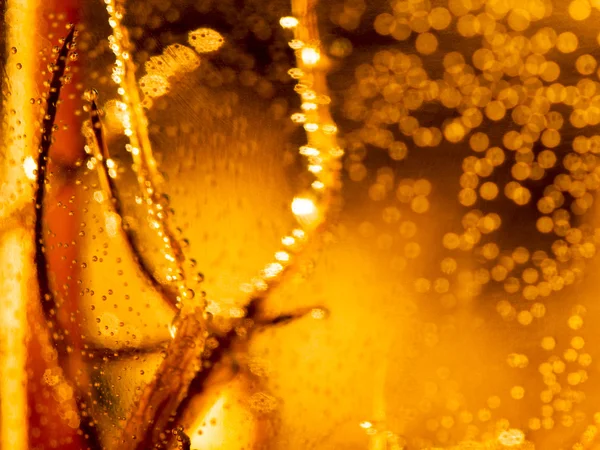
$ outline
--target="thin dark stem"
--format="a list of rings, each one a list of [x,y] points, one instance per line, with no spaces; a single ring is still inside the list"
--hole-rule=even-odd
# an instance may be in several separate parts
[[[178,424],[191,399],[205,391],[208,380],[218,367],[220,367],[236,345],[248,339],[254,322],[253,318],[258,314],[258,301],[251,301],[247,308],[246,318],[239,320],[239,325],[231,327],[224,335],[212,334],[211,338],[216,338],[218,343],[217,347],[209,350],[206,347],[202,355],[202,366],[190,382],[187,394],[177,406],[171,419],[171,423]],[[152,444],[151,440],[139,442],[139,444],[134,450],[142,450],[148,448],[148,444]],[[164,448],[177,448],[172,435],[170,441]]]
[[[37,187],[35,195],[35,258],[38,284],[42,301],[42,307],[46,317],[52,317],[53,311],[57,306],[50,287],[48,272],[48,264],[45,252],[43,229],[44,203],[46,176],[48,167],[49,153],[52,144],[53,130],[56,119],[57,107],[63,82],[62,78],[65,72],[69,51],[75,37],[75,27],[71,27],[58,54],[57,60],[53,68],[53,75],[50,84],[46,110],[43,119],[43,125],[37,165]],[[56,342],[60,354],[64,354],[66,349],[64,344]]]
[[[154,380],[147,386],[132,415],[126,425],[119,443],[121,449],[142,450],[153,448],[176,448],[177,431],[175,426],[189,401],[193,395],[204,390],[207,379],[231,352],[235,345],[247,339],[258,315],[260,299],[255,299],[248,304],[246,317],[238,320],[229,330],[220,333],[212,328],[210,320],[205,321],[190,313],[181,320],[173,342],[167,350],[167,355],[157,372]],[[214,349],[204,344],[209,340],[218,343]],[[185,440],[179,443],[185,445]],[[132,441],[131,436],[136,436]]]
[[[173,419],[178,407],[187,395],[189,386],[203,362],[202,355],[205,348],[206,334],[206,322],[201,311],[193,311],[186,314],[178,320],[177,329],[173,340],[166,350],[166,354],[153,379],[144,389],[141,396],[127,420],[118,442],[114,443],[121,450],[142,450],[160,448],[165,448],[167,441],[166,434],[174,428]]]
[[[95,141],[99,154],[99,160],[97,165],[100,182],[109,198],[109,202],[113,210],[120,218],[121,229],[127,245],[141,273],[145,277],[155,290],[159,292],[174,312],[178,311],[176,298],[154,275],[153,271],[148,265],[142,255],[137,245],[136,240],[131,231],[124,226],[124,217],[121,203],[117,195],[118,190],[115,181],[110,175],[107,163],[110,159],[110,154],[103,135],[103,130],[98,107],[94,99],[92,100],[90,114],[92,127]]]
[[[45,252],[43,227],[46,174],[48,169],[49,155],[53,140],[53,131],[56,120],[57,109],[70,50],[73,44],[75,36],[75,29],[73,25],[69,31],[59,52],[53,69],[53,73],[49,88],[46,110],[43,119],[43,124],[37,164],[37,186],[35,194],[35,224],[34,228],[35,244],[35,260],[38,286],[39,286],[42,309],[47,319],[53,320],[56,313],[57,304],[50,286],[47,257]],[[97,449],[102,448],[95,428],[91,422],[86,419],[87,414],[84,399],[80,397],[77,402],[81,419],[80,427],[87,441],[88,448]],[[59,339],[52,339],[59,354],[64,357],[67,353],[67,343]]]
[[[256,320],[256,327],[267,327],[279,325],[283,325],[295,320],[302,318],[306,316],[316,309],[322,310],[324,314],[328,314],[328,310],[321,306],[314,306],[308,307],[300,308],[290,312],[279,315],[275,317]]]
[[[271,318],[262,318],[260,310],[264,298],[256,297],[250,301],[246,309],[246,315],[244,319],[239,319],[237,324],[223,335],[215,335],[218,341],[218,346],[211,350],[205,349],[203,356],[203,368],[196,375],[190,385],[188,394],[178,407],[173,423],[178,423],[193,398],[205,392],[208,380],[215,370],[227,362],[227,357],[233,353],[238,345],[249,340],[253,332],[258,331],[262,328],[288,324],[290,322],[304,317],[316,308],[324,309],[320,307],[311,307],[303,308]],[[142,450],[141,446],[135,450]],[[172,444],[169,448],[174,448]]]
[[[86,356],[93,362],[99,362],[105,359],[109,360],[113,359],[122,358],[127,359],[156,353],[165,350],[170,342],[170,341],[162,341],[154,344],[141,347],[130,347],[130,346],[117,349],[112,349],[104,347],[91,347],[84,350]]]

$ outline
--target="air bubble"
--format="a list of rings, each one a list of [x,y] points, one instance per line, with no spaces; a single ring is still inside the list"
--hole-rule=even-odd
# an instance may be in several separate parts
[[[84,100],[88,102],[97,101],[98,97],[98,91],[95,89],[88,89],[84,92],[83,96]]]

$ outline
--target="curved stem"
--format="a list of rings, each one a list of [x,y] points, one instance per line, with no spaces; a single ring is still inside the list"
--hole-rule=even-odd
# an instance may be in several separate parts
[[[37,270],[38,285],[40,289],[44,313],[48,317],[53,316],[53,310],[57,307],[51,291],[48,274],[47,260],[45,252],[43,231],[44,225],[43,220],[46,177],[53,132],[61,89],[63,84],[62,80],[67,64],[68,55],[75,36],[75,27],[71,27],[58,54],[50,84],[46,110],[44,116],[37,166],[37,174],[36,178],[37,188],[35,194],[35,225],[34,229],[35,237],[35,258]],[[61,348],[63,353],[67,349]]]
[[[76,31],[73,25],[69,31],[59,52],[53,68],[53,74],[50,82],[48,96],[46,100],[47,105],[43,119],[43,124],[37,164],[37,174],[36,178],[37,186],[35,193],[35,222],[34,226],[35,246],[35,262],[42,309],[47,320],[54,320],[58,306],[50,285],[48,270],[48,263],[44,241],[44,212],[46,175],[48,170],[49,155],[53,140],[53,134],[60,95],[63,84],[63,77],[66,70],[69,54],[74,42]],[[100,448],[99,440],[94,427],[89,421],[84,419],[81,423],[81,427],[88,440],[88,444],[93,448]],[[63,356],[68,353],[67,344],[63,339],[52,339],[59,355]],[[78,404],[80,411],[80,417],[86,416],[81,398]]]
[[[130,230],[125,229],[123,225],[124,216],[120,200],[117,195],[118,191],[114,179],[110,176],[109,169],[107,165],[110,158],[110,154],[103,136],[103,130],[98,107],[94,99],[92,100],[90,115],[95,142],[98,173],[100,183],[103,190],[108,196],[108,202],[112,211],[120,217],[120,227],[126,243],[140,271],[146,280],[151,284],[154,289],[160,293],[174,312],[178,311],[176,298],[161,283],[154,275],[152,270],[145,261]]]
[[[186,289],[184,264],[185,256],[181,245],[171,228],[169,221],[169,211],[161,207],[161,190],[162,178],[157,169],[157,165],[154,158],[147,125],[147,118],[144,112],[138,89],[136,75],[136,68],[131,56],[133,46],[129,38],[128,29],[120,23],[124,14],[123,0],[105,0],[110,18],[113,34],[108,38],[116,58],[116,63],[113,72],[113,79],[120,87],[120,94],[125,107],[126,125],[125,125],[138,182],[143,197],[146,201],[149,213],[155,220],[158,226],[157,230],[162,236],[166,244],[165,251],[167,258],[176,268],[180,301],[184,296]]]
[[[173,420],[179,406],[188,394],[189,385],[202,367],[203,361],[202,356],[205,344],[205,321],[200,313],[189,313],[182,318],[174,338],[167,350],[165,358],[158,369],[153,380],[145,388],[131,415],[127,421],[117,445],[120,450],[140,450],[154,448],[162,448],[166,440],[165,434],[175,427]]]

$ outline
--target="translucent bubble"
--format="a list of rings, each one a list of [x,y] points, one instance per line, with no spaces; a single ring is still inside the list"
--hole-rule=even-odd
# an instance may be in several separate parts
[[[428,19],[431,27],[437,30],[442,30],[447,28],[450,24],[452,20],[452,17],[450,13],[446,8],[442,7],[435,7],[430,11]]]
[[[572,53],[577,49],[578,45],[578,38],[574,33],[570,32],[563,32],[558,36],[556,44],[558,50],[563,53]]]
[[[422,33],[417,37],[416,44],[416,48],[418,52],[425,55],[429,55],[433,53],[437,50],[438,46],[438,40],[434,34],[430,33]]]
[[[188,33],[188,43],[199,53],[208,53],[216,51],[224,44],[225,40],[221,34],[215,30],[210,28],[199,28]]]
[[[375,19],[374,24],[374,28],[377,33],[381,35],[389,35],[395,30],[396,26],[396,22],[395,17],[388,13],[383,13],[378,15]]]
[[[200,66],[200,58],[196,52],[187,46],[178,44],[174,44],[165,48],[162,54],[150,58],[145,64],[146,73],[158,75],[165,77],[178,77],[194,70]]]
[[[568,8],[568,12],[571,17],[572,18],[577,21],[582,21],[586,19],[591,15],[592,9],[590,4],[588,0],[574,0],[570,2]]]
[[[164,95],[169,92],[170,88],[170,84],[168,80],[164,77],[160,75],[149,74],[142,77],[139,81],[139,85],[141,90],[146,96],[151,97],[160,97]]]

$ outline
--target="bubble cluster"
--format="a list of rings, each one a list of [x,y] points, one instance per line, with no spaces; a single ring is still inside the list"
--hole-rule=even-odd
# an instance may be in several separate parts
[[[374,32],[389,39],[388,46],[376,48],[369,59],[355,66],[353,84],[344,94],[343,115],[358,125],[346,135],[350,160],[346,167],[350,180],[359,183],[373,178],[368,168],[369,153],[382,150],[403,174],[414,170],[416,161],[435,158],[434,151],[447,158],[446,151],[461,162],[458,178],[443,177],[443,168],[432,177],[434,193],[455,183],[457,205],[466,210],[458,223],[443,224],[440,235],[442,254],[439,264],[413,270],[415,292],[439,297],[441,305],[451,310],[462,303],[497,295],[496,312],[504,321],[528,328],[548,317],[550,296],[580,281],[599,244],[598,230],[590,224],[600,173],[598,167],[596,124],[600,123],[597,101],[600,86],[596,52],[582,44],[585,34],[572,22],[561,28],[549,19],[562,12],[562,5],[549,1],[474,1],[452,0],[439,4],[427,1],[390,1],[389,10],[378,12],[373,21]],[[530,429],[552,429],[559,420],[567,428],[577,413],[570,414],[583,397],[560,391],[561,387],[581,385],[588,377],[581,369],[563,375],[542,376],[556,403],[571,405],[562,419],[542,408],[543,414],[530,420]],[[401,207],[385,209],[386,220],[397,222],[409,212],[420,213],[436,207],[436,198],[417,201],[411,179],[400,181],[395,192]],[[589,363],[589,354],[579,360],[583,337],[574,336],[571,350],[557,355],[555,337],[543,337],[540,347],[565,363]],[[572,0],[563,6],[570,20],[580,24],[595,15],[598,2]],[[406,243],[391,260],[432,259],[426,252],[437,254],[435,247],[424,247]],[[524,429],[507,429],[495,436],[503,446],[527,446]],[[507,360],[511,368],[527,370],[538,360],[537,352],[510,353]],[[378,181],[367,189],[371,200],[377,202],[388,201],[390,188]],[[530,392],[526,385],[514,384],[502,397],[529,401]],[[583,327],[582,315],[572,314],[565,325],[576,333]],[[448,29],[465,46],[444,44]],[[427,225],[419,224],[419,232]]]

